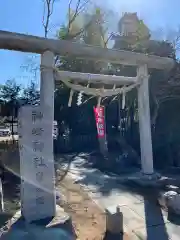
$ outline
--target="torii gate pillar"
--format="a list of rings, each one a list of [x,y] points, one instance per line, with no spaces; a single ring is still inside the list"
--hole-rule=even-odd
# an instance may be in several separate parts
[[[151,175],[154,173],[153,164],[153,155],[152,146],[151,129],[150,114],[149,97],[148,80],[149,78],[148,73],[148,69],[147,65],[143,65],[138,67],[137,71],[137,75],[142,81],[142,82],[138,88],[138,109],[139,119],[140,139],[141,155],[141,159],[142,173],[146,175]]]

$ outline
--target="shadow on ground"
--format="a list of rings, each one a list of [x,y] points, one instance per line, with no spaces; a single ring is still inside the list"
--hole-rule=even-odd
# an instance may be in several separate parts
[[[76,154],[69,156],[59,158],[61,160],[57,160],[60,168],[64,165],[66,165],[66,170],[67,168],[66,175],[68,171],[72,174],[76,174],[76,169],[78,169],[78,177],[75,182],[84,185],[94,185],[103,195],[107,196],[111,193],[113,189],[122,189],[123,192],[123,186],[130,189],[128,190],[134,192],[140,192],[143,196],[144,193],[149,194],[149,190],[145,192],[145,188],[140,188],[137,186],[133,185],[133,183],[127,179],[130,175],[140,171],[140,168],[134,167],[128,166],[130,167],[124,167],[124,169],[121,169],[120,174],[116,174],[107,170],[103,171],[96,167],[94,167],[94,162],[95,162],[94,158],[95,157],[91,158],[91,154],[81,153],[83,154]],[[164,170],[162,173],[164,177],[159,186],[154,189],[153,187],[153,193],[155,190],[157,194],[160,190],[164,190],[166,185],[173,185],[180,186],[180,177],[179,173],[169,172]]]
[[[19,211],[20,205],[19,206],[20,198],[20,181],[19,177],[12,175],[11,173],[5,172],[4,174],[2,183],[3,187],[3,193],[4,205],[5,211],[2,213],[0,213],[0,228],[4,226],[7,222],[8,220],[12,218],[12,217],[18,209]]]
[[[162,209],[156,204],[158,203],[154,201],[154,204],[151,203],[148,198],[144,198],[144,210],[146,226],[145,230],[147,235],[147,240],[152,240],[156,239],[167,240],[169,239],[169,235],[167,231],[164,219],[162,212]],[[138,237],[138,234],[137,235]]]
[[[48,239],[53,238],[51,239],[71,240],[75,240],[76,238],[75,232],[72,224],[71,221],[68,221],[57,224],[58,225],[52,227],[48,225],[51,224],[52,218],[41,220],[34,222],[31,224],[27,225],[27,224],[21,216],[18,220],[13,223],[12,224],[8,230],[8,231],[4,232],[1,238],[1,239],[6,240],[27,239],[31,240],[36,239],[42,240],[43,239]]]

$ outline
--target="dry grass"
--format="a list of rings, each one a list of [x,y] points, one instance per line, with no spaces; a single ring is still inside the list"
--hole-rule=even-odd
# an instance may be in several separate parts
[[[72,218],[73,224],[77,235],[77,239],[82,240],[100,240],[104,238],[105,230],[105,216],[101,209],[92,201],[84,190],[78,184],[74,184],[72,180],[66,177],[62,182],[58,183],[57,182],[57,186],[65,197],[66,200],[64,201],[63,206],[62,206],[67,213],[69,213]]]

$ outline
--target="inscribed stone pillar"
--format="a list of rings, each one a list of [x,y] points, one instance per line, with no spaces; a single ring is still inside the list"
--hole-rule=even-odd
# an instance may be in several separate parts
[[[20,159],[21,188],[21,198],[22,214],[28,222],[42,219],[54,216],[55,214],[54,172],[54,166],[52,148],[50,148],[51,144],[52,133],[51,128],[51,122],[47,121],[44,116],[40,106],[25,106],[21,108],[19,115],[19,137]]]
[[[19,115],[19,129],[20,159],[21,187],[21,191],[22,213],[25,218],[29,222],[55,216],[56,207],[55,202],[55,172],[54,167],[53,144],[53,131],[54,109],[54,81],[53,74],[54,54],[48,51],[42,55],[41,61],[42,69],[41,75],[40,106],[26,106],[21,108]]]

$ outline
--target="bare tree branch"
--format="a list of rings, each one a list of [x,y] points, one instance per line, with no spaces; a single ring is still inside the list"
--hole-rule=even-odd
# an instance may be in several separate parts
[[[81,1],[83,0],[78,0],[76,6],[73,16],[71,16],[71,5],[73,1],[74,0],[70,0],[69,2],[68,9],[69,16],[67,17],[69,17],[68,21],[68,25],[67,34],[69,34],[71,27],[72,24],[75,20],[78,15],[84,10],[86,5],[91,1],[89,0],[82,1],[84,2],[81,5]],[[80,34],[81,34],[82,30],[78,31],[81,33],[78,33],[75,35],[77,36]]]
[[[44,5],[43,8],[43,17],[42,22],[44,29],[44,36],[47,37],[49,29],[50,18],[53,13],[54,6],[55,0],[43,0]]]

